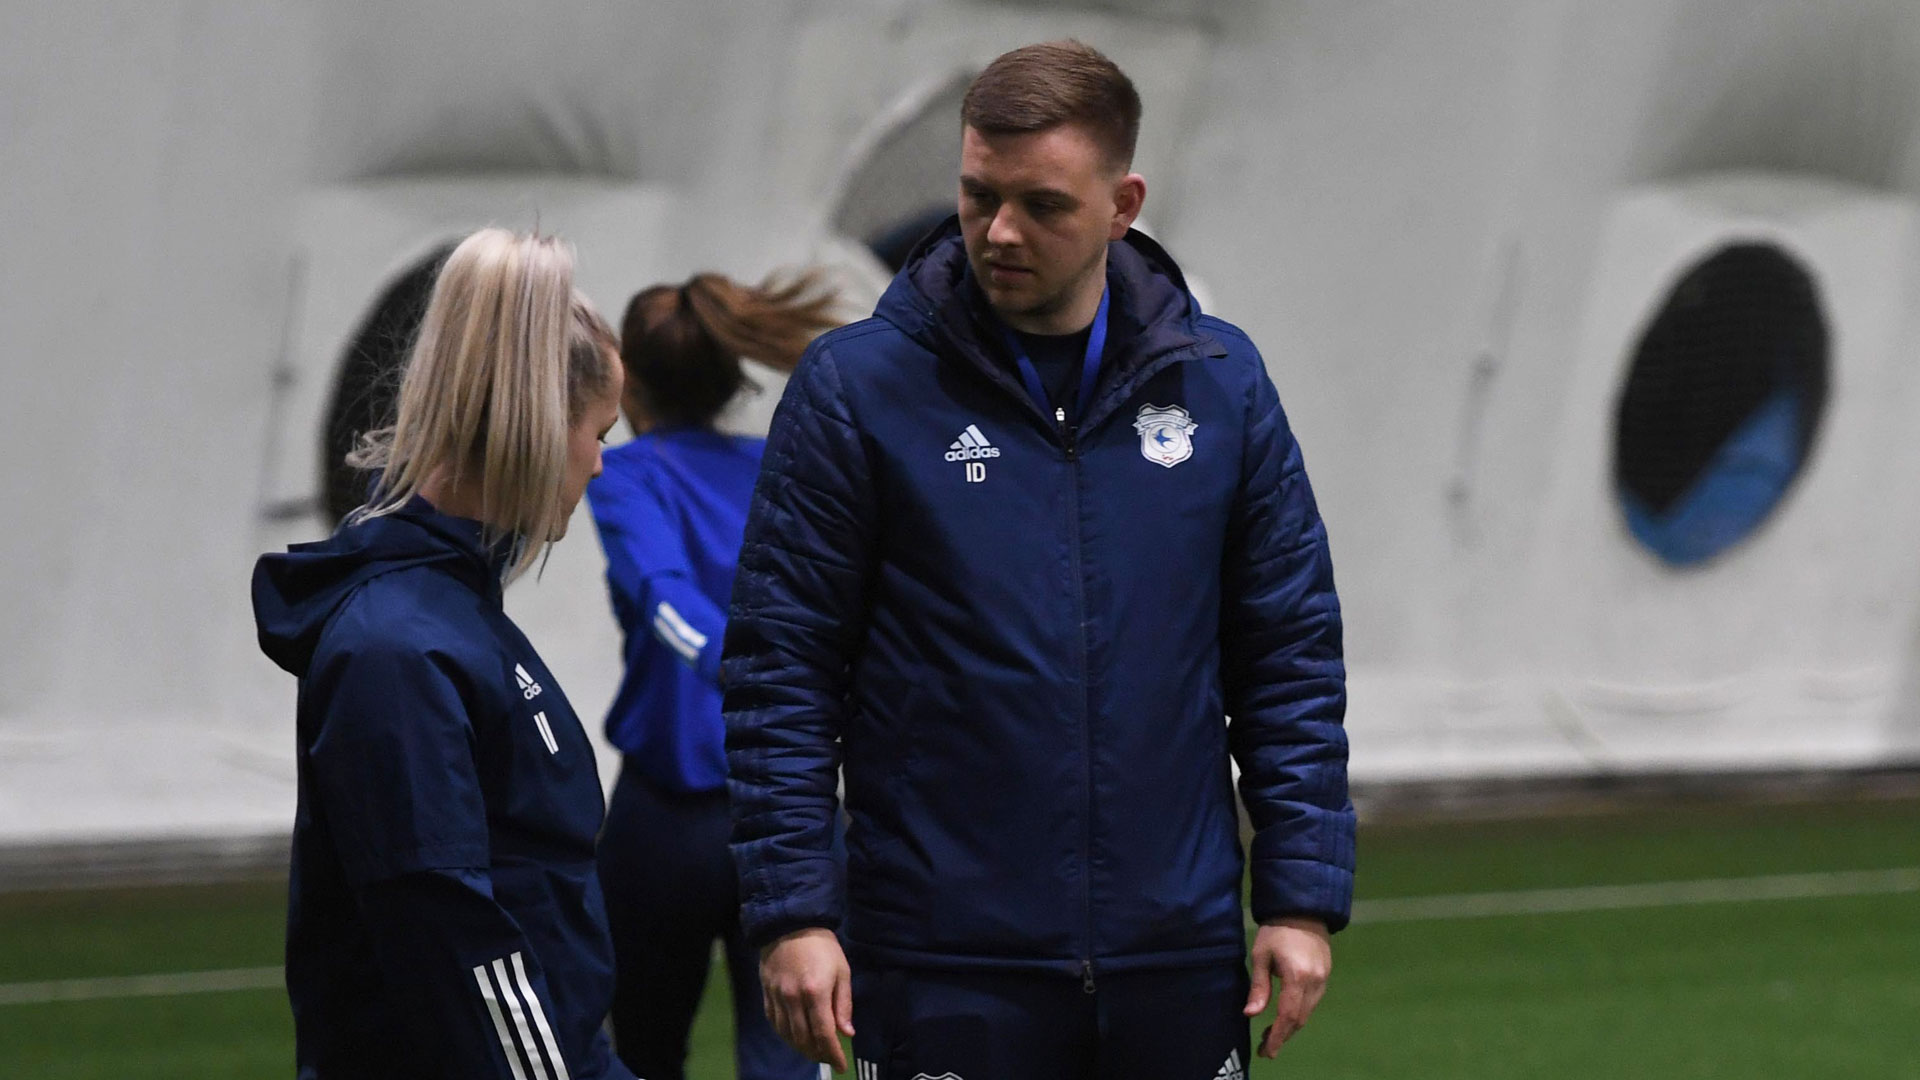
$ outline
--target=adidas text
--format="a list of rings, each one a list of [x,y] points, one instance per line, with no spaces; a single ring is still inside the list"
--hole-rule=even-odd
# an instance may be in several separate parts
[[[1000,449],[990,446],[984,447],[970,447],[963,449],[950,450],[945,455],[945,461],[956,462],[1000,457]]]

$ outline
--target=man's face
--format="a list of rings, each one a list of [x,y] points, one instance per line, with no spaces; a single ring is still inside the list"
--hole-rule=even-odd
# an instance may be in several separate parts
[[[1111,165],[1091,136],[1078,126],[1066,124],[1038,132],[990,135],[964,127],[958,211],[966,250],[974,273],[992,307],[1016,329],[1042,333],[1069,333],[1079,326],[1053,326],[1058,316],[1085,306],[1089,292],[1097,299],[1106,244],[1125,236],[1144,195],[1144,181]]]

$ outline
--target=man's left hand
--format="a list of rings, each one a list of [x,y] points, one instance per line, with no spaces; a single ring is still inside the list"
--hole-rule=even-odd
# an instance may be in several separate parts
[[[1251,956],[1251,986],[1244,1013],[1250,1019],[1266,1009],[1275,979],[1279,982],[1275,1020],[1264,1032],[1257,1050],[1262,1057],[1274,1058],[1283,1043],[1304,1026],[1325,993],[1332,963],[1329,931],[1322,920],[1294,916],[1263,924],[1256,933]]]

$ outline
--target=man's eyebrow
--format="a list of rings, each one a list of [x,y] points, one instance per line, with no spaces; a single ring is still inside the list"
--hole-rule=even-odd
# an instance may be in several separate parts
[[[1050,187],[1037,187],[1013,193],[1019,198],[1055,201],[1078,205],[1079,199],[1069,191]],[[973,176],[962,173],[959,183],[963,189],[971,192],[1000,194],[992,186]]]

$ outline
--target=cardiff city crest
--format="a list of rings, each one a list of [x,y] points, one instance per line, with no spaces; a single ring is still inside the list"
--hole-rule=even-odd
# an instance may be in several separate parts
[[[1191,436],[1198,426],[1183,407],[1177,405],[1164,407],[1148,404],[1141,407],[1134,425],[1141,438],[1141,452],[1146,459],[1169,468],[1191,458],[1193,451]]]

